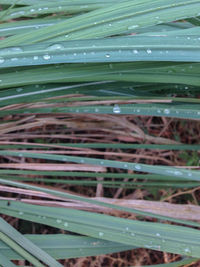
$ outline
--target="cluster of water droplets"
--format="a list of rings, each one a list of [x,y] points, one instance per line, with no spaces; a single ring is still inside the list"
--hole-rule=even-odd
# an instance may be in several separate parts
[[[0,64],[2,64],[6,61],[5,60],[4,58],[6,54],[10,56],[10,55],[12,56],[12,54],[18,53],[22,53],[23,51],[24,50],[20,47],[9,47],[11,48],[6,48],[0,49]],[[18,58],[14,56],[14,57],[11,57],[10,60],[13,61],[17,61],[18,59]]]

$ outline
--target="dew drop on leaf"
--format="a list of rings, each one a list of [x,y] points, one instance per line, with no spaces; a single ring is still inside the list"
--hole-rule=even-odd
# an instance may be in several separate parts
[[[52,57],[51,56],[47,54],[42,57],[46,60],[48,60]]]
[[[0,58],[0,64],[1,64],[5,62],[5,59],[1,57]]]
[[[168,109],[164,109],[164,113],[166,114],[170,114],[170,110]]]
[[[99,236],[101,237],[105,234],[103,232],[99,232]]]
[[[55,44],[51,45],[46,49],[51,50],[60,50],[64,49],[64,46],[61,44]]]
[[[113,113],[119,114],[121,111],[120,107],[117,105],[116,104],[113,108]]]
[[[135,166],[136,171],[137,170],[141,170],[141,166],[138,164],[136,165]]]

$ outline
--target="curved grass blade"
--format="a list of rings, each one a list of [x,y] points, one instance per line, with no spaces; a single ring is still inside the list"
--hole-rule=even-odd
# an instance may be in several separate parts
[[[146,1],[140,3],[139,5],[137,1],[130,0],[97,10],[69,19],[65,22],[58,23],[57,25],[51,26],[44,29],[38,30],[32,33],[27,33],[11,37],[1,41],[0,43],[0,47],[12,46],[17,45],[34,43],[47,40],[58,36],[67,35],[66,39],[84,39],[105,37],[117,34],[121,34],[132,29],[133,33],[136,28],[151,26],[158,24],[191,17],[195,17],[200,10],[199,0],[179,0],[173,1],[173,4],[169,1],[164,0],[154,1],[150,3]]]
[[[90,236],[92,237],[128,245],[134,245],[138,247],[142,247],[160,251],[165,251],[178,254],[195,257],[199,257],[200,249],[199,245],[200,239],[200,234],[198,230],[181,226],[170,225],[158,223],[154,223],[130,220],[101,214],[97,214],[83,211],[61,208],[45,207],[17,202],[12,202],[7,208],[7,201],[0,201],[0,205],[3,213],[15,217],[48,225],[68,231]]]
[[[200,48],[199,36],[179,36],[175,38],[172,36],[145,36],[123,37],[87,40],[71,41],[63,42],[59,43],[39,44],[28,46],[23,46],[0,49],[0,68],[16,67],[21,66],[25,66],[42,65],[60,63],[91,63],[108,62],[151,61],[196,62],[200,62],[200,57],[198,52]]]
[[[100,1],[83,1],[78,0],[74,1],[59,1],[59,3],[56,1],[37,1],[32,3],[31,8],[30,6],[26,6],[14,8],[8,11],[1,11],[0,13],[0,17],[3,17],[4,22],[6,20],[14,19],[22,17],[31,17],[35,15],[41,15],[54,14],[54,16],[58,13],[71,14],[69,15],[74,14],[92,11],[103,7],[110,6],[111,4],[115,4],[120,1],[118,0]],[[17,1],[18,5],[19,5],[20,1]]]
[[[177,63],[157,62],[155,65],[155,62],[132,62],[130,63],[106,63],[90,64],[70,64],[58,65],[56,69],[55,66],[28,67],[17,69],[2,69],[0,73],[1,79],[0,88],[6,88],[35,84],[38,86],[43,83],[47,83],[52,84],[52,83],[87,82],[111,81],[136,82],[146,83],[174,84],[185,84],[187,90],[189,85],[194,86],[200,86],[200,78],[199,80],[200,67],[200,63]],[[134,96],[134,91],[131,92]]]

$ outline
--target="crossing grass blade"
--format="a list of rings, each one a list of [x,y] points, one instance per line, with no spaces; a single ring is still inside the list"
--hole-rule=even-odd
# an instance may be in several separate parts
[[[49,234],[47,235],[25,235],[26,238],[32,242],[37,246],[52,256],[54,259],[60,259],[82,257],[111,253],[133,249],[136,247],[131,246],[99,239],[94,238],[85,236],[81,236],[65,234]],[[9,246],[0,241],[0,247],[3,254],[10,260],[21,260],[24,258],[15,251],[11,250]]]
[[[29,240],[28,240],[23,236],[9,224],[4,220],[0,217],[0,229],[1,233],[0,238],[3,242],[8,244],[10,246],[16,251],[36,266],[41,267],[45,266],[44,265],[40,263],[39,259],[50,266],[57,266],[57,267],[61,266],[58,262],[53,259],[52,257],[36,246]]]
[[[154,218],[156,218],[163,221],[164,220],[170,221],[181,224],[182,225],[187,225],[191,226],[198,227],[200,226],[200,224],[195,222],[185,220],[181,220],[177,219],[167,216],[158,215],[154,213],[141,211],[133,208],[129,208],[100,201],[83,197],[76,195],[58,191],[59,190],[53,190],[31,185],[18,182],[10,181],[6,181],[2,179],[0,179],[0,183],[6,185],[14,186],[20,188],[29,189],[47,193],[54,195],[52,196],[57,196],[67,200],[71,199],[77,201],[85,202],[90,204],[109,208],[118,210],[137,214],[139,216],[146,216]]]
[[[172,3],[169,1],[165,1],[161,0],[150,3],[146,1],[141,2],[140,4],[136,1],[130,0],[97,10],[89,12],[88,14],[84,14],[70,19],[65,22],[58,23],[57,25],[51,26],[44,29],[40,29],[32,33],[27,33],[11,37],[1,41],[0,43],[0,47],[13,46],[24,44],[29,44],[47,40],[63,35],[67,35],[66,39],[70,40],[75,39],[84,39],[105,37],[117,34],[122,34],[127,32],[127,30],[135,30],[136,28],[152,26],[158,24],[186,18],[195,17],[200,11],[199,0],[177,0]],[[160,18],[160,17],[162,17],[162,22]]]

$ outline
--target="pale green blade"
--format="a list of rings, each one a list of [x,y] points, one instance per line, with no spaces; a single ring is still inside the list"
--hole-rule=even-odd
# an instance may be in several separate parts
[[[127,245],[132,245],[146,248],[174,253],[188,256],[197,257],[200,255],[200,232],[195,229],[172,225],[124,219],[111,216],[70,209],[49,207],[44,207],[36,205],[32,205],[11,201],[9,206],[7,206],[7,201],[0,201],[2,213],[19,218],[43,224],[48,225],[68,231],[90,236],[96,238],[116,242]]]

